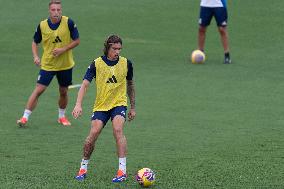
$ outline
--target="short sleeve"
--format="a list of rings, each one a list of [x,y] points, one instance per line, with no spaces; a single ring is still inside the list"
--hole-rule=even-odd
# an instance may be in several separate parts
[[[33,39],[35,43],[39,44],[42,40],[42,36],[40,26],[39,24],[38,26],[34,34],[34,35]]]
[[[93,61],[89,66],[87,70],[83,79],[85,79],[89,81],[90,83],[96,76],[96,72],[95,61]]]
[[[128,70],[126,78],[128,80],[133,80],[133,66],[131,61],[127,59],[127,64]]]
[[[72,19],[68,18],[68,25],[70,32],[70,37],[74,40],[78,39],[79,37],[79,33],[76,25]]]

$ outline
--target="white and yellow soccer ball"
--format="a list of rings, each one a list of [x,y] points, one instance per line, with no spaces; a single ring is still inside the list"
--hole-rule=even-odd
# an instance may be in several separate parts
[[[204,63],[206,58],[204,52],[203,52],[200,50],[194,50],[191,55],[191,62],[194,64],[202,64]]]
[[[136,180],[140,185],[144,187],[148,187],[152,185],[155,181],[155,173],[149,168],[143,168],[138,171],[136,176]]]

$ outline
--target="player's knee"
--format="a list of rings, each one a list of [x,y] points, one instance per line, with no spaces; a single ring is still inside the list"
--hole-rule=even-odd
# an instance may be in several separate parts
[[[200,33],[204,34],[206,31],[206,27],[200,26],[199,29],[199,33]]]
[[[66,87],[59,87],[59,92],[61,97],[63,97],[67,96],[68,90],[68,88]]]
[[[63,97],[67,97],[67,91],[60,91],[60,96]]]
[[[96,128],[92,128],[90,132],[90,133],[89,137],[93,139],[96,139],[100,133],[100,130]]]
[[[39,84],[38,83],[34,91],[33,92],[35,95],[40,96],[45,90],[46,88],[47,87]]]
[[[33,97],[38,98],[42,95],[40,94],[43,94],[44,90],[39,90],[35,89],[32,94]]]
[[[39,95],[43,94],[44,91],[38,91],[36,90],[35,92],[36,96],[41,96]]]
[[[220,35],[225,36],[227,31],[226,32],[226,27],[219,27],[219,31]]]
[[[115,138],[118,138],[123,136],[123,132],[122,127],[118,126],[114,126],[113,129],[113,133]]]
[[[113,130],[114,134],[121,134],[122,133],[122,129],[119,127],[114,127]]]

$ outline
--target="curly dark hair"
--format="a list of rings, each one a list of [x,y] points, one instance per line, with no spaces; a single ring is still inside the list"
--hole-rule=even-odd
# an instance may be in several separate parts
[[[104,47],[103,51],[105,56],[109,55],[108,54],[109,48],[110,48],[112,44],[119,43],[122,45],[122,39],[117,35],[111,35],[109,36],[108,36],[104,43]]]

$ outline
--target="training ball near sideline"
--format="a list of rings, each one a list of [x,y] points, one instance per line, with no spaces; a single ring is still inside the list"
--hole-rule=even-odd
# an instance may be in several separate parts
[[[191,55],[191,62],[194,64],[202,64],[204,63],[206,58],[204,52],[203,52],[200,50],[194,50]]]
[[[149,168],[143,168],[138,171],[136,176],[136,180],[140,185],[144,187],[148,187],[152,185],[155,181],[155,173]]]

